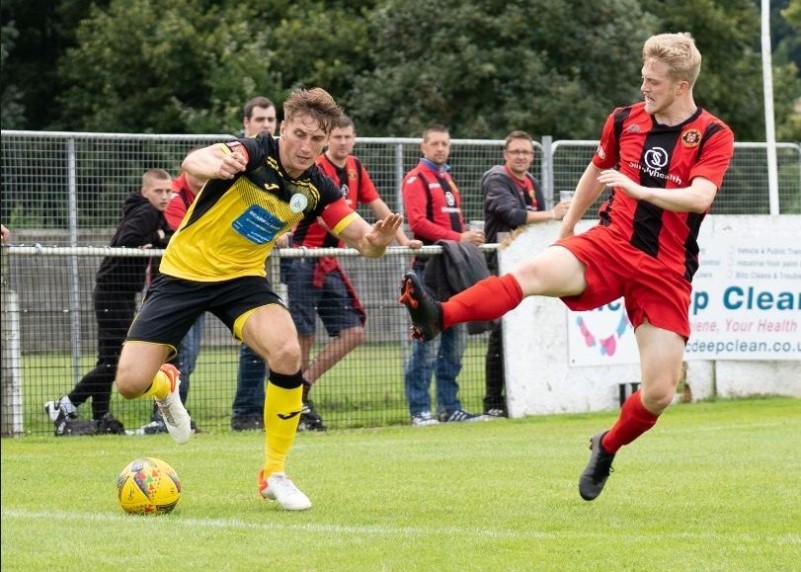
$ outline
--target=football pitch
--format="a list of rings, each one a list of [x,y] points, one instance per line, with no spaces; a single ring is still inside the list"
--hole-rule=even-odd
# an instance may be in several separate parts
[[[176,446],[167,435],[135,437],[107,436],[67,438],[36,436],[2,440],[2,570],[250,570],[365,571],[498,570],[766,571],[801,570],[801,399],[768,398],[678,405],[668,410],[654,429],[619,453],[603,494],[591,503],[579,499],[577,479],[588,459],[588,437],[613,423],[615,412],[553,416],[418,428],[406,426],[299,434],[288,462],[288,473],[315,504],[309,512],[285,512],[257,496],[256,475],[262,461],[263,433],[200,433],[184,446]],[[159,457],[172,465],[182,480],[183,496],[173,513],[155,518],[123,514],[116,499],[116,477],[127,463],[140,456]]]

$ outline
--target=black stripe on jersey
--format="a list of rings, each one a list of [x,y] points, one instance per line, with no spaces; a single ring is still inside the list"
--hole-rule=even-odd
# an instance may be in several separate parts
[[[645,187],[654,188],[665,188],[667,184],[667,179],[673,151],[681,132],[680,127],[659,128],[656,124],[646,137],[640,158],[639,183]],[[663,209],[647,201],[638,201],[633,220],[633,233],[629,244],[653,257],[657,257],[659,252],[659,239],[663,223],[662,219]]]
[[[684,278],[690,283],[699,266],[698,256],[699,250],[697,239],[698,233],[702,222],[705,217],[705,213],[689,213],[686,221],[689,229],[688,235],[684,245],[685,249],[685,269]]]
[[[623,131],[623,126],[625,121],[629,116],[631,112],[632,108],[630,107],[626,107],[617,109],[614,114],[614,133],[615,141],[619,142]]]
[[[701,224],[705,217],[705,213],[689,213],[687,218],[688,234],[684,244],[685,252],[685,269],[684,278],[690,283],[699,266],[699,262],[698,258],[699,250],[697,239]],[[700,160],[705,143],[713,136],[724,129],[722,125],[718,123],[711,123],[706,129],[703,135],[696,154],[696,162]]]

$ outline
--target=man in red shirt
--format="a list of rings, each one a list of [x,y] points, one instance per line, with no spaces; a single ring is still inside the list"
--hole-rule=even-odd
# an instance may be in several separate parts
[[[629,318],[634,327],[641,359],[642,388],[627,399],[614,426],[590,438],[591,459],[578,481],[581,498],[591,501],[602,492],[617,451],[650,429],[673,400],[681,374],[685,346],[690,334],[689,307],[692,278],[698,267],[697,232],[722,183],[733,154],[734,136],[728,125],[694,103],[693,86],[700,71],[701,57],[689,33],[653,35],[644,43],[641,92],[645,101],[614,110],[605,121],[599,146],[579,182],[556,244],[521,264],[504,276],[487,278],[440,305],[428,296],[413,274],[404,277],[401,301],[407,305],[419,336],[428,339],[443,329],[465,321],[496,319],[517,306],[525,296],[542,295],[559,297],[573,310],[593,309],[623,296]],[[613,193],[600,209],[600,224],[579,235],[574,234],[575,225],[608,185]]]
[[[480,230],[465,230],[461,209],[461,198],[457,187],[450,174],[447,162],[450,150],[450,137],[448,129],[442,125],[432,125],[424,131],[421,146],[422,157],[417,166],[405,176],[403,186],[403,200],[408,222],[415,238],[422,240],[424,244],[432,245],[441,240],[473,243],[477,245],[484,243],[484,233]],[[470,413],[463,408],[458,396],[459,387],[456,380],[461,370],[463,354],[466,346],[467,330],[462,324],[443,330],[442,340],[423,341],[415,340],[405,370],[405,388],[412,424],[416,426],[432,425],[441,422],[458,422],[484,420],[483,416]],[[437,417],[432,416],[430,390],[432,372],[436,374],[437,392]],[[415,257],[413,272],[422,277],[427,258]]]
[[[308,398],[308,393],[314,383],[365,339],[364,326],[366,315],[351,282],[335,257],[293,258],[286,274],[290,312],[299,334],[304,382],[304,405],[298,430],[325,430],[325,425]],[[331,132],[326,152],[318,157],[316,162],[321,171],[334,181],[348,205],[354,209],[360,204],[367,205],[377,220],[384,218],[392,212],[378,194],[368,172],[359,159],[352,154],[355,143],[355,127],[351,118],[343,114]],[[345,245],[339,238],[331,234],[320,218],[301,221],[292,234],[292,246],[311,248],[341,248]],[[310,356],[315,334],[316,318],[318,314],[331,339],[311,361]],[[402,229],[397,229],[396,240],[402,246],[420,248],[423,242],[408,239]]]

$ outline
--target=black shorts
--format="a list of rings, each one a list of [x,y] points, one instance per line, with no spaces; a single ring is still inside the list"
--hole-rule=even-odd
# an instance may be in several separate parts
[[[207,311],[219,318],[229,329],[237,340],[241,341],[241,334],[235,330],[236,320],[249,311],[268,304],[284,305],[279,296],[274,293],[268,279],[261,277],[245,277],[219,282],[203,282],[189,281],[160,274],[150,286],[141,308],[129,329],[126,341],[150,342],[170,346],[174,352],[199,315]]]

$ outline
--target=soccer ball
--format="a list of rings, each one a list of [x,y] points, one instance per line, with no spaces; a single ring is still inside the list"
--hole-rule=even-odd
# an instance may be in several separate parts
[[[118,499],[123,510],[131,514],[165,514],[173,511],[181,496],[181,483],[177,474],[171,466],[162,460],[150,457],[136,459],[126,466],[120,474],[117,480]]]

